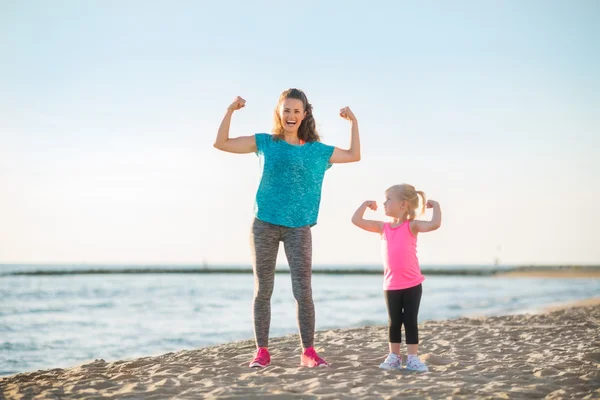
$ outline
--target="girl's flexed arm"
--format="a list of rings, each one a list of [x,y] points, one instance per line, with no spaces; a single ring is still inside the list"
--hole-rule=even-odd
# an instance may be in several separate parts
[[[351,142],[349,150],[345,150],[335,147],[334,151],[329,161],[331,163],[348,163],[360,161],[361,157],[359,130],[357,119],[348,106],[340,110],[340,116],[345,119],[351,121]]]
[[[229,133],[231,118],[234,112],[244,107],[246,102],[244,99],[238,96],[228,108],[219,128],[215,142],[214,147],[222,151],[241,154],[252,153],[257,151],[255,136],[246,136],[230,139],[229,137]]]
[[[413,230],[413,233],[424,232],[428,232],[436,230],[441,226],[441,221],[442,219],[440,206],[438,202],[433,200],[428,200],[426,204],[427,208],[433,208],[433,215],[431,221],[411,221],[411,230]]]
[[[365,220],[363,217],[365,212],[368,207],[373,210],[377,210],[377,205],[375,201],[366,201],[357,209],[352,218],[352,223],[357,226],[367,231],[382,234],[383,230],[384,223],[380,221],[369,220]]]

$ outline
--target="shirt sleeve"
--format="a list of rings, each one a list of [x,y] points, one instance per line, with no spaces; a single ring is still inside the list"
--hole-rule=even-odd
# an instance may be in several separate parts
[[[332,163],[328,162],[333,154],[335,147],[330,145],[322,144],[324,143],[319,143],[320,145],[320,149],[319,153],[323,160],[326,164],[326,170],[332,167]]]
[[[269,139],[270,141],[270,136],[269,134],[261,133],[256,133],[255,136],[256,145],[257,149],[256,154],[264,154],[265,149]]]

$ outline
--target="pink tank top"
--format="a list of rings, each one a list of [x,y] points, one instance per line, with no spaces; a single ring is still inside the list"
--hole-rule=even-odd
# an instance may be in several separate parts
[[[391,227],[390,223],[385,223],[382,235],[382,253],[384,268],[384,281],[383,286],[384,290],[397,290],[410,288],[418,285],[423,282],[425,278],[421,273],[416,250],[417,239],[410,230],[410,221],[406,221],[396,228]]]

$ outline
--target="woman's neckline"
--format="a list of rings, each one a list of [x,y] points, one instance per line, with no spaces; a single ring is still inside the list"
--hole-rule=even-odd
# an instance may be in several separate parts
[[[287,144],[294,147],[301,147],[305,145],[306,143],[305,141],[301,140],[300,140],[299,144],[295,144],[287,142],[284,137],[284,139],[280,139],[282,140]]]

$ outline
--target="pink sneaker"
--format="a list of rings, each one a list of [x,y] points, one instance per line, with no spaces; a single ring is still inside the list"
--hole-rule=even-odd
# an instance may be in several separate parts
[[[270,355],[267,349],[268,348],[264,348],[260,347],[257,351],[256,355],[252,362],[249,365],[249,367],[256,367],[263,368],[269,365],[270,363]]]
[[[320,358],[314,349],[314,347],[310,347],[305,350],[301,356],[301,366],[305,366],[310,368],[315,367],[326,367],[329,365],[321,358]]]

